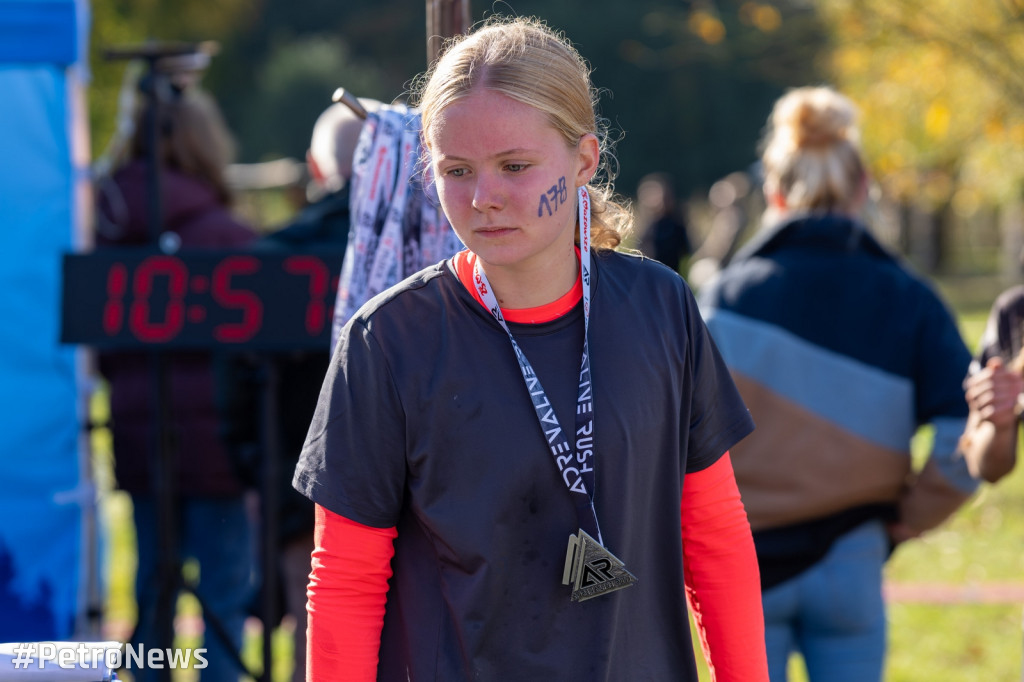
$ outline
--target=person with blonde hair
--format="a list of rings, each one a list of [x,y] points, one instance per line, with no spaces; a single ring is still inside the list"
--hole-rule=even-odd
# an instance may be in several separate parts
[[[759,429],[732,450],[735,474],[752,527],[760,569],[770,679],[783,682],[791,652],[802,653],[811,682],[865,682],[882,679],[887,634],[881,571],[894,546],[936,527],[956,511],[976,488],[957,447],[968,410],[961,387],[970,358],[952,315],[932,288],[877,242],[859,216],[867,198],[868,178],[860,148],[856,109],[849,99],[830,87],[805,87],[790,91],[777,102],[769,119],[762,152],[765,225],[700,294],[701,312]],[[915,472],[910,455],[910,440],[919,426],[931,423],[935,431],[928,463]]]
[[[681,277],[660,263],[615,251],[630,215],[600,171],[607,159],[587,65],[565,37],[536,20],[493,18],[452,43],[417,87],[427,165],[445,213],[467,249],[372,298],[343,326],[293,482],[316,503],[316,529],[309,588],[308,676],[316,680],[497,680],[698,679],[687,616],[690,602],[709,663],[720,681],[757,682],[767,678],[755,556],[727,451],[753,427]]]

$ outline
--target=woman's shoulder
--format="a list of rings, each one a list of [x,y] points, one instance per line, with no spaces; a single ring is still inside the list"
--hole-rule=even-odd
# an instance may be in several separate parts
[[[600,272],[599,276],[640,278],[676,286],[685,285],[681,275],[676,271],[660,262],[649,257],[636,250],[625,250],[617,250],[597,251],[595,261],[599,264]]]
[[[424,319],[436,318],[443,308],[452,304],[453,300],[460,295],[456,285],[460,286],[452,273],[448,271],[447,260],[425,268],[370,298],[362,304],[352,318],[368,328],[412,327]]]
[[[448,270],[446,263],[442,262],[422,270],[366,300],[344,323],[339,333],[339,339],[348,339],[353,342],[361,338],[355,345],[371,345],[389,362],[403,362],[420,363],[423,359],[440,357],[445,346],[459,337],[474,306],[485,312]]]
[[[597,253],[597,290],[619,296],[626,305],[635,305],[640,299],[658,307],[664,307],[665,311],[685,309],[695,305],[693,293],[681,274],[662,263],[634,251],[611,251]]]

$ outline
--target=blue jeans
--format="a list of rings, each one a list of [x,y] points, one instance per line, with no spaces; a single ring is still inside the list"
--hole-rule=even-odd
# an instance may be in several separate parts
[[[803,655],[810,682],[872,682],[882,680],[886,642],[886,617],[882,593],[882,568],[888,553],[887,533],[882,522],[872,521],[859,526],[837,540],[828,553],[819,563],[795,577],[763,592],[762,597],[770,678],[771,682],[785,682],[790,653],[797,652]]]
[[[203,641],[208,666],[200,672],[200,679],[221,682],[236,680],[241,672],[231,653],[240,651],[247,608],[254,589],[253,571],[252,532],[243,497],[221,498],[182,497],[177,521],[180,559],[194,558],[199,562],[200,578],[196,591],[213,616],[223,625],[231,640],[229,646],[218,636],[206,617]],[[145,643],[146,649],[168,645],[156,641],[155,608],[159,593],[159,542],[157,501],[154,496],[133,496],[138,552],[136,590],[139,618],[133,644]],[[133,668],[131,672],[136,681],[158,679],[161,671]]]

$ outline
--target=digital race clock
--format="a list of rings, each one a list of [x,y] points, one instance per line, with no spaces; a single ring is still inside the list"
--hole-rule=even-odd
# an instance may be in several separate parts
[[[328,349],[338,277],[344,252],[343,248],[300,252],[182,250],[169,255],[148,247],[103,249],[87,254],[64,255],[61,341],[105,348],[158,347],[185,348],[207,348],[223,346],[266,349]]]

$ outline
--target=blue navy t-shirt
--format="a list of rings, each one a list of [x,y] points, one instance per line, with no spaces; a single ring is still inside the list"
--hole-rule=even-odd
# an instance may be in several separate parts
[[[615,252],[595,253],[589,341],[594,399],[594,502],[606,546],[639,580],[631,587],[580,603],[570,602],[571,589],[561,583],[568,539],[579,527],[574,504],[555,466],[507,334],[443,263],[423,271],[368,302],[343,329],[294,478],[296,488],[327,509],[367,526],[399,528],[380,653],[380,680],[697,680],[684,592],[680,508],[684,474],[707,468],[754,426],[701,319],[691,293],[678,274],[656,262]],[[508,325],[552,401],[562,429],[573,430],[584,332],[582,304],[551,323]]]

